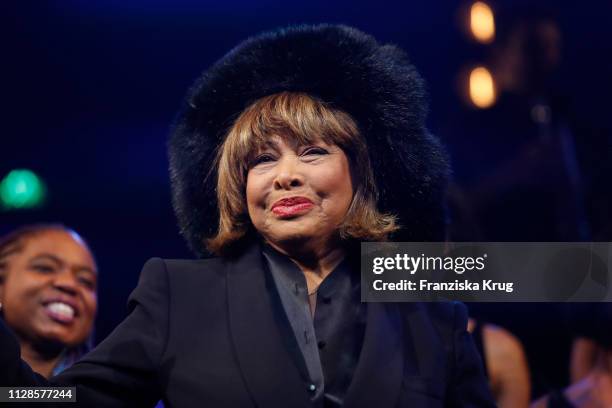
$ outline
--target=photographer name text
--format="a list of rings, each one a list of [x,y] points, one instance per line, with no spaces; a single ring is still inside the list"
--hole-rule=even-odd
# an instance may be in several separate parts
[[[433,292],[452,291],[500,291],[510,293],[514,291],[514,282],[499,282],[488,279],[484,279],[478,282],[470,281],[466,279],[462,281],[458,280],[450,282],[433,282],[425,279],[421,279],[417,282],[404,279],[397,282],[387,282],[379,279],[373,281],[373,289],[377,291],[429,291]]]

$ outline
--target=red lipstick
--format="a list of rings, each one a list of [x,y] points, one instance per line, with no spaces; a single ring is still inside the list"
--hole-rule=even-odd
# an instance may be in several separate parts
[[[296,196],[282,199],[277,201],[273,204],[271,209],[274,214],[280,217],[290,217],[305,213],[309,211],[314,205],[312,201],[305,197]]]

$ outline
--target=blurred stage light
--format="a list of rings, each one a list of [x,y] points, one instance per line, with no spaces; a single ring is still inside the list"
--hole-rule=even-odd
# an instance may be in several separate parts
[[[485,44],[489,44],[494,40],[495,34],[495,21],[493,12],[489,5],[478,0],[477,2],[473,3],[470,9],[470,29],[473,36],[477,41]]]
[[[481,66],[475,68],[470,72],[469,79],[469,96],[472,103],[477,107],[482,109],[490,107],[496,102],[496,92],[493,77],[487,68]]]
[[[0,205],[4,208],[9,209],[30,208],[38,206],[44,202],[46,190],[43,181],[33,172],[26,169],[14,169],[0,182]]]

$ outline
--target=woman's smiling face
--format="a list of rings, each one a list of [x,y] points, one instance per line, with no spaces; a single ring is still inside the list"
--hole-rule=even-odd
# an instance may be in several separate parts
[[[23,249],[5,258],[6,268],[3,272],[4,279],[0,287],[0,292],[5,320],[21,339],[32,342],[49,341],[59,342],[67,346],[75,346],[85,341],[91,332],[97,308],[96,288],[97,284],[97,271],[92,255],[79,237],[71,232],[62,230],[49,230],[39,232],[24,239]]]
[[[309,145],[300,145],[284,138],[276,136],[250,161],[247,177],[246,192],[249,217],[256,230],[272,245],[283,247],[287,245],[303,245],[305,250],[313,245],[317,248],[329,245],[337,238],[338,227],[343,223],[353,197],[353,186],[348,158],[342,149],[335,145],[328,145],[320,139]]]

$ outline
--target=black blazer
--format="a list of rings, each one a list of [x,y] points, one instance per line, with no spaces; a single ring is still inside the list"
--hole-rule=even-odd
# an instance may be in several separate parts
[[[151,259],[145,265],[138,285],[129,298],[129,315],[108,337],[78,363],[50,380],[51,384],[77,384],[77,403],[70,406],[115,407],[152,406],[161,398],[168,407],[260,407],[305,408],[311,405],[305,380],[281,335],[281,325],[288,323],[278,318],[275,296],[258,245],[252,245],[238,259],[178,260]],[[493,407],[482,369],[482,365],[467,330],[466,308],[460,303],[404,304],[369,303],[367,307],[366,329],[360,358],[345,400],[345,407]],[[43,378],[34,374],[18,357],[18,346],[4,325],[0,323],[0,386],[47,384]]]

